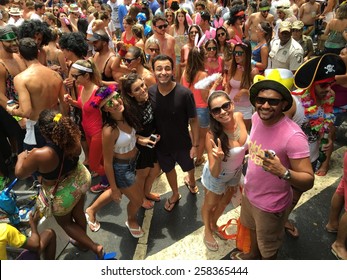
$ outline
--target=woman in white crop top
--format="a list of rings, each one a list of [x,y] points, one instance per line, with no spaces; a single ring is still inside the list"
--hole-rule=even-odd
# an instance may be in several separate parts
[[[206,137],[206,148],[208,156],[208,161],[204,167],[202,177],[202,182],[205,188],[205,196],[202,208],[202,215],[205,227],[204,243],[209,250],[214,251],[218,251],[218,244],[214,238],[213,233],[223,239],[223,232],[220,231],[217,225],[217,221],[238,189],[242,175],[242,167],[245,154],[248,148],[248,136],[247,131],[242,114],[238,112],[234,112],[234,105],[227,93],[223,91],[215,91],[208,97],[208,104],[210,112],[210,130]]]
[[[137,221],[137,213],[142,203],[142,194],[136,180],[135,170],[138,153],[136,146],[136,137],[131,118],[125,113],[123,101],[119,92],[114,92],[110,93],[106,92],[100,99],[99,106],[102,112],[103,126],[102,137],[104,164],[105,172],[110,184],[110,189],[104,191],[92,205],[85,210],[90,223],[96,223],[95,217],[98,210],[112,201],[119,203],[123,193],[129,200],[127,211],[128,218],[125,224],[134,238],[138,238],[142,237],[144,233]]]

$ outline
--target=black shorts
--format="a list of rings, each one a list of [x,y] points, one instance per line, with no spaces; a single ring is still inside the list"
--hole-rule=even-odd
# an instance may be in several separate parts
[[[166,173],[171,171],[175,166],[176,162],[177,162],[183,171],[186,172],[191,170],[194,169],[194,162],[192,158],[190,156],[190,149],[188,150],[181,150],[169,153],[164,153],[157,150],[157,156],[159,164],[162,170]]]
[[[157,163],[158,162],[155,148],[150,148],[142,146],[137,146],[139,150],[139,155],[137,160],[136,169],[144,169],[150,167],[148,168],[153,168],[155,163]]]

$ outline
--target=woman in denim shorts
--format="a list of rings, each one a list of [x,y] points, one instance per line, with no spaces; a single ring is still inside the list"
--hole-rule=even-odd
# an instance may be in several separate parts
[[[120,94],[110,87],[99,94],[98,106],[102,112],[103,126],[102,137],[104,164],[105,172],[110,184],[110,189],[104,191],[92,205],[85,210],[89,225],[97,229],[101,227],[95,218],[96,212],[105,205],[112,201],[120,202],[123,193],[129,200],[127,210],[128,218],[125,224],[133,237],[138,238],[142,237],[144,233],[137,221],[137,213],[142,203],[142,194],[136,180],[135,171],[138,154],[138,150],[136,147],[136,139],[135,130],[136,124],[130,116],[125,110],[124,104]]]

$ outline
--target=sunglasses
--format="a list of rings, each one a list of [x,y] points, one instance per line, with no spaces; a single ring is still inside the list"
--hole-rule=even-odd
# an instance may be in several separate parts
[[[194,35],[200,33],[197,31],[190,31],[189,33],[190,35]]]
[[[121,94],[117,92],[112,98],[107,101],[105,105],[108,107],[112,108],[114,105],[113,100],[116,100],[120,98],[121,96]]]
[[[222,37],[226,35],[227,34],[223,32],[218,34],[217,33],[217,37]]]
[[[159,49],[157,48],[149,48],[150,51],[153,52],[159,53]]]
[[[122,58],[123,62],[129,64],[134,60],[138,59],[134,57],[135,58]]]
[[[270,10],[264,10],[262,11],[260,12],[262,13],[269,13]]]
[[[283,99],[266,98],[261,97],[257,96],[255,99],[255,102],[258,104],[264,105],[266,102],[271,106],[278,106],[279,104]]]
[[[323,83],[317,84],[323,89],[325,89],[332,86],[336,81],[334,79],[334,81]]]
[[[168,24],[162,24],[164,25],[160,25],[156,26],[157,28],[161,30],[167,28],[168,26]]]
[[[86,73],[80,73],[76,74],[71,74],[71,76],[75,79],[76,79],[80,76],[84,75]]]
[[[216,51],[217,49],[217,47],[207,47],[206,50],[209,51]]]
[[[223,109],[225,111],[229,110],[231,107],[232,102],[230,101],[229,101],[225,103],[220,107],[217,107],[210,109],[210,111],[213,115],[217,115],[221,114],[221,110]]]
[[[233,54],[236,56],[242,56],[244,53],[244,51],[233,51]]]
[[[167,14],[166,17],[173,17],[173,15],[169,14]]]

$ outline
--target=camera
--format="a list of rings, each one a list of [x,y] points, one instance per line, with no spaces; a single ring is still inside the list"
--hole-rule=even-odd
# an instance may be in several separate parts
[[[153,134],[151,134],[149,140],[155,142],[156,142],[157,138],[157,135]],[[149,148],[153,148],[154,146],[154,144],[148,143],[147,146]]]

